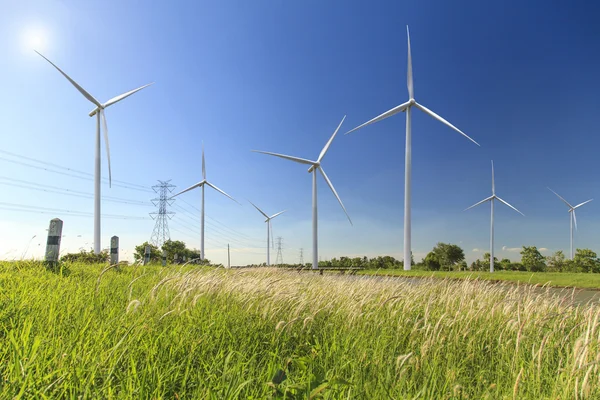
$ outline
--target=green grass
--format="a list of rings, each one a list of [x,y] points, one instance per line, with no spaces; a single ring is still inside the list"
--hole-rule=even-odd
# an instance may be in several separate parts
[[[101,274],[102,266],[72,265],[68,276],[57,275],[34,263],[0,263],[0,398],[139,399],[263,399],[267,398],[384,399],[505,399],[600,398],[600,306],[592,305],[573,306],[570,300],[549,295],[533,287],[490,283],[485,281],[424,279],[416,283],[395,279],[304,273],[263,268],[238,270],[146,267],[126,267],[119,271],[111,269]]]
[[[550,286],[559,287],[600,288],[600,274],[584,273],[566,273],[536,272],[504,271],[497,271],[493,273],[487,272],[453,271],[421,271],[417,270],[405,271],[401,269],[382,269],[378,270],[368,270],[360,271],[359,274],[368,275],[398,276],[417,277],[451,278],[458,279],[478,279],[494,281],[508,281],[542,285],[546,284]]]

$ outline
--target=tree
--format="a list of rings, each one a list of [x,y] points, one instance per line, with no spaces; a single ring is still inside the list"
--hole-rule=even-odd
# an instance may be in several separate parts
[[[565,260],[565,256],[563,251],[556,251],[553,255],[546,257],[547,271],[556,272],[562,272],[566,268]]]
[[[537,272],[544,271],[546,267],[545,260],[544,256],[539,252],[536,246],[523,246],[523,247],[520,253],[522,257],[521,262],[527,271],[533,272]]]
[[[184,242],[180,241],[176,241],[168,240],[162,246],[162,250],[166,251],[167,261],[172,263],[176,254],[180,258],[187,255],[188,250]]]
[[[499,270],[511,270],[512,268],[512,261],[511,263],[510,259],[504,258],[499,263],[495,264],[497,263],[494,264],[498,266],[496,268]]]
[[[441,267],[447,268],[449,270],[457,263],[465,259],[464,251],[460,247],[456,245],[443,243],[439,242],[432,250],[436,257]]]
[[[423,259],[423,263],[424,265],[426,270],[431,270],[435,271],[440,269],[440,263],[438,259],[436,254],[432,251],[427,254],[427,256]]]
[[[137,261],[143,260],[145,255],[145,250],[146,246],[150,246],[150,262],[158,262],[161,258],[161,254],[158,248],[154,245],[150,244],[147,241],[140,245],[135,247],[134,258]]]
[[[490,259],[491,255],[489,252],[485,252],[487,253],[484,253],[483,258],[481,262],[484,269],[482,270],[489,271],[490,269]],[[494,261],[495,269],[497,269],[496,266],[498,265],[498,261],[497,257],[494,257]]]
[[[576,265],[581,268],[581,272],[589,272],[596,273],[600,272],[600,261],[598,258],[596,253],[589,249],[577,249],[573,260]]]
[[[99,254],[95,254],[91,248],[89,252],[82,250],[78,253],[70,253],[66,254],[61,257],[61,261],[72,262],[80,262],[89,264],[96,263],[105,263],[109,261],[109,254],[107,250],[102,250]]]

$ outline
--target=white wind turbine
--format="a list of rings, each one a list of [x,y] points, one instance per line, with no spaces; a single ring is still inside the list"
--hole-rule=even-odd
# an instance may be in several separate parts
[[[322,150],[316,162],[301,158],[269,152],[253,150],[251,151],[279,157],[299,163],[310,165],[308,172],[313,174],[312,195],[312,216],[313,238],[313,260],[312,269],[318,269],[318,232],[317,217],[318,213],[317,208],[317,170],[319,170],[326,182],[337,199],[350,222],[352,225],[352,222],[341,200],[331,182],[322,167],[321,162],[345,119],[345,115],[333,134]]]
[[[101,250],[101,188],[100,184],[101,180],[101,167],[100,142],[101,130],[100,125],[102,121],[108,165],[109,181],[109,187],[111,187],[111,176],[110,157],[108,133],[107,124],[104,109],[151,85],[151,83],[138,88],[115,97],[102,104],[72,79],[61,69],[40,53],[34,50],[38,54],[52,65],[88,100],[97,107],[89,113],[90,117],[97,115],[95,150],[94,201],[94,253],[99,254]]]
[[[575,212],[575,209],[579,207],[592,201],[593,199],[588,200],[575,206],[573,206],[569,203],[562,197],[554,191],[548,187],[548,189],[554,193],[558,197],[569,207],[569,213],[571,213],[570,220],[570,258],[572,259],[574,258],[573,235],[573,226],[574,224],[577,231],[577,224]]]
[[[494,272],[494,200],[497,200],[511,208],[522,215],[525,216],[524,214],[508,203],[502,199],[495,195],[495,184],[494,171],[493,160],[492,162],[492,196],[489,197],[471,206],[464,210],[464,211],[468,210],[488,201],[490,201],[491,205],[491,216],[490,239],[490,272]]]
[[[201,186],[202,191],[201,214],[201,260],[205,260],[204,247],[204,228],[205,224],[204,203],[205,196],[204,195],[204,190],[205,184],[239,204],[236,200],[220,189],[206,180],[205,160],[204,151],[204,146],[202,146],[202,170],[203,180],[172,196],[171,199],[181,194]]]
[[[451,128],[479,146],[479,144],[460,130],[443,118],[429,109],[415,101],[414,96],[412,69],[412,63],[409,32],[407,25],[408,48],[407,86],[408,86],[409,97],[408,101],[389,110],[382,114],[347,132],[348,134],[368,125],[382,120],[401,112],[406,112],[405,172],[405,192],[404,215],[404,270],[411,270],[411,156],[411,109],[413,106]]]
[[[267,266],[270,266],[270,250],[269,246],[270,242],[271,224],[271,220],[276,217],[288,210],[286,210],[279,212],[271,216],[269,216],[254,204],[248,200],[266,219],[265,221],[267,224]]]

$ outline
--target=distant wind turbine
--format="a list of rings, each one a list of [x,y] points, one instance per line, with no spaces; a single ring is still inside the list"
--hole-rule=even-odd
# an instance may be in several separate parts
[[[252,150],[254,152],[275,156],[303,164],[310,165],[308,172],[313,173],[312,198],[312,216],[313,238],[313,260],[312,269],[318,269],[318,231],[317,218],[318,214],[317,207],[317,170],[319,170],[326,182],[337,199],[351,224],[353,224],[342,202],[335,189],[322,167],[321,163],[331,144],[345,119],[345,115],[333,134],[322,150],[316,162],[301,158],[280,154],[262,151]]]
[[[569,207],[569,213],[571,213],[570,218],[570,258],[572,259],[574,258],[573,233],[573,226],[574,224],[577,231],[577,223],[576,219],[575,210],[577,208],[592,201],[593,199],[588,200],[575,206],[573,206],[569,203],[562,197],[554,191],[548,187],[548,189],[554,193],[558,197]]]
[[[266,219],[265,221],[267,224],[267,266],[270,266],[270,247],[269,249],[270,243],[271,221],[273,219],[286,211],[286,210],[277,213],[271,216],[269,216],[253,203],[248,200]]]
[[[108,166],[109,180],[109,187],[111,187],[111,178],[110,155],[108,133],[107,124],[104,109],[153,84],[151,83],[138,88],[115,97],[102,104],[47,58],[35,50],[34,51],[47,61],[61,73],[85,98],[94,104],[97,107],[89,113],[90,117],[97,115],[97,123],[95,147],[94,202],[94,253],[99,254],[101,250],[101,171],[100,139],[101,133],[100,123],[102,122],[103,127]]]
[[[471,141],[479,146],[479,144],[456,127],[440,116],[424,106],[416,102],[414,98],[414,94],[411,51],[409,31],[407,25],[408,51],[407,84],[409,95],[408,101],[391,109],[355,128],[345,134],[348,134],[366,126],[390,117],[400,112],[406,112],[406,133],[405,156],[405,190],[404,219],[404,270],[411,270],[411,156],[411,109],[413,106],[456,131]]]
[[[493,160],[492,162],[492,196],[489,197],[471,206],[464,210],[464,211],[468,210],[488,201],[490,201],[491,205],[491,216],[490,239],[490,272],[494,272],[494,200],[497,200],[524,216],[524,214],[508,203],[502,199],[495,195],[495,184],[494,171]]]
[[[201,186],[202,192],[201,215],[201,260],[205,260],[204,245],[204,228],[205,224],[204,203],[205,196],[204,195],[204,190],[205,184],[239,204],[236,200],[220,189],[206,180],[205,160],[204,151],[204,146],[202,146],[202,170],[203,180],[196,184],[191,186],[184,190],[172,196],[171,199],[181,194]]]

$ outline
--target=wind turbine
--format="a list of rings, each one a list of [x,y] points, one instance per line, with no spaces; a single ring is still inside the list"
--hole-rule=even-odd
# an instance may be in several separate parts
[[[277,213],[271,216],[269,216],[254,204],[248,200],[266,219],[265,221],[267,224],[267,266],[270,266],[270,250],[269,246],[270,242],[271,220],[276,217],[285,212],[286,210]]]
[[[101,188],[100,184],[101,180],[101,172],[100,137],[101,129],[100,127],[101,121],[103,126],[109,177],[109,187],[111,187],[111,176],[110,157],[108,133],[107,124],[104,109],[153,84],[153,83],[148,84],[115,97],[102,104],[47,58],[35,50],[34,51],[47,61],[61,73],[84,97],[96,106],[89,114],[90,117],[97,115],[95,150],[94,199],[94,253],[99,254],[101,250]]]
[[[491,216],[490,239],[490,272],[494,272],[494,200],[497,200],[524,216],[524,214],[508,203],[502,199],[495,195],[495,185],[494,170],[493,161],[491,162],[492,168],[492,196],[489,197],[471,206],[463,211],[466,211],[490,200],[491,206]]]
[[[331,182],[322,167],[321,163],[331,144],[338,132],[346,117],[345,115],[333,134],[322,150],[316,162],[301,158],[280,154],[262,151],[252,150],[254,152],[270,155],[293,161],[298,163],[310,165],[308,172],[313,174],[312,185],[312,216],[313,238],[313,269],[318,269],[318,232],[317,217],[318,213],[317,206],[317,170],[319,170],[328,185],[340,204],[352,226],[352,222],[341,200]]]
[[[569,203],[562,197],[554,191],[548,187],[548,189],[554,193],[558,197],[569,207],[569,213],[571,213],[570,220],[570,255],[572,260],[574,258],[573,237],[573,225],[575,225],[575,229],[577,229],[577,224],[576,220],[575,209],[579,207],[592,201],[593,199],[588,200],[575,206],[573,206]]]
[[[206,180],[205,160],[204,151],[204,146],[202,146],[202,170],[203,180],[194,185],[193,185],[171,197],[171,199],[181,194],[201,186],[202,192],[201,217],[201,260],[205,260],[204,253],[204,228],[205,224],[204,203],[204,192],[205,184],[239,204],[236,200],[220,189]]]
[[[456,131],[471,141],[479,146],[479,144],[456,127],[440,116],[424,106],[416,102],[414,98],[414,94],[410,40],[409,31],[407,25],[408,51],[407,84],[409,95],[408,101],[391,109],[355,128],[345,133],[348,134],[366,126],[390,117],[400,112],[406,112],[405,172],[405,187],[404,218],[404,270],[411,270],[411,167],[411,109],[413,106]]]

